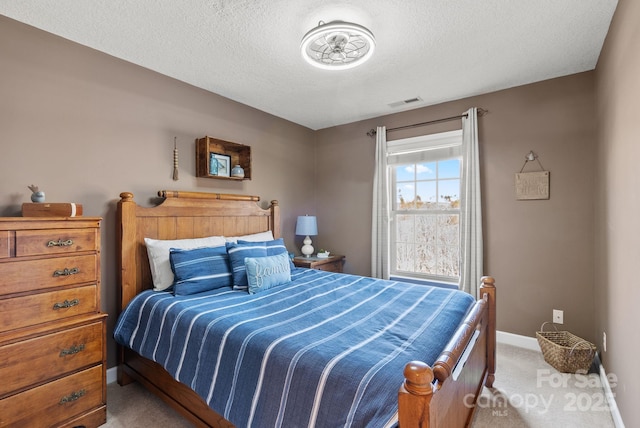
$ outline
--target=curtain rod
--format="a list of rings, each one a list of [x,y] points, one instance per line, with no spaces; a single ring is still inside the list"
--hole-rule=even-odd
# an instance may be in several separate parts
[[[408,125],[392,128],[385,130],[388,132],[405,129],[422,126],[444,122],[449,121],[460,119],[469,115],[465,113],[460,115],[423,122],[414,124]],[[487,113],[488,113],[488,110],[480,108],[478,110],[478,116],[481,117]],[[376,130],[372,128],[367,133],[368,136],[371,137],[375,136],[377,132]]]

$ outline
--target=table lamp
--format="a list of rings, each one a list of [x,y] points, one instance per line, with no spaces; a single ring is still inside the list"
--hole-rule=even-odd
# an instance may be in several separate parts
[[[296,235],[305,236],[303,243],[304,244],[301,248],[301,252],[305,257],[309,257],[314,251],[310,237],[317,235],[317,222],[315,216],[310,216],[307,215],[303,216],[298,216],[297,220],[296,229]]]

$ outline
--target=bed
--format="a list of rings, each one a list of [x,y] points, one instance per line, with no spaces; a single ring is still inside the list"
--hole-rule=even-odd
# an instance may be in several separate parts
[[[120,313],[132,312],[137,308],[158,314],[176,331],[169,337],[133,350],[136,339],[119,337],[118,381],[121,386],[137,380],[197,426],[335,426],[337,421],[346,426],[461,427],[471,424],[476,400],[484,385],[492,387],[495,370],[495,339],[496,293],[493,277],[483,277],[478,300],[466,297],[460,292],[335,273],[292,268],[290,282],[254,295],[242,290],[220,289],[183,296],[154,291],[145,238],[160,240],[191,239],[213,236],[237,237],[268,232],[276,239],[281,235],[278,202],[273,200],[266,209],[259,206],[259,198],[254,196],[174,191],[159,191],[157,205],[146,207],[137,204],[132,193],[121,193],[117,214],[119,228]],[[179,325],[194,325],[192,321],[183,321],[182,314],[192,312],[192,300],[199,306],[207,305],[206,314],[223,313],[222,319],[206,319],[209,326],[225,325],[225,346],[200,334],[184,333]],[[365,365],[358,361],[349,363],[345,356],[362,343],[371,344],[374,351],[385,346],[372,339],[385,336],[388,330],[403,343],[388,353],[391,357],[366,354],[372,365],[356,376],[357,369]],[[315,302],[295,315],[295,322],[277,319],[276,324],[286,326],[282,337],[271,336],[275,328],[263,326],[262,321],[301,306],[303,301]],[[330,329],[319,346],[289,341],[291,337],[306,338],[310,330],[319,330],[321,325]],[[413,338],[435,341],[432,334],[422,328],[430,323],[447,336],[429,346]],[[337,307],[343,313],[361,311],[352,321],[331,323]],[[150,320],[147,326],[137,325],[138,338],[149,336],[160,322]],[[373,297],[389,302],[389,307],[401,312],[402,305],[415,306],[419,310],[394,315]],[[354,397],[348,415],[342,416],[337,403],[347,396]],[[174,344],[187,336],[218,343],[212,346],[184,341],[183,347]],[[290,355],[301,370],[280,375],[275,366],[292,367]],[[445,301],[460,301],[458,309],[448,304],[431,307],[434,295]],[[278,396],[267,388],[282,389],[281,382],[288,387],[289,395]],[[218,354],[203,359],[201,351],[206,348],[218,349]],[[442,321],[449,312],[457,314],[455,325]],[[333,355],[315,354],[312,348],[327,348]],[[216,384],[202,384],[212,377],[218,380]],[[157,345],[164,341],[170,342],[167,348]],[[239,318],[251,312],[251,320]],[[320,300],[319,294],[329,296],[327,300]],[[326,398],[317,400],[319,390]],[[120,335],[120,318],[115,333]],[[334,344],[329,338],[342,337]],[[284,353],[276,354],[276,348],[282,348]],[[169,304],[161,310],[161,301]],[[322,365],[313,363],[323,358]],[[258,317],[260,324],[251,324]]]

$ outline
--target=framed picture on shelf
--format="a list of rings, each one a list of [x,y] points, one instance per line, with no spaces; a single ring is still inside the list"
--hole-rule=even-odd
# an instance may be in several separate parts
[[[209,153],[209,174],[217,176],[218,174],[218,162],[216,158],[215,159],[216,154],[214,153]]]
[[[230,156],[221,154],[214,153],[210,153],[210,174],[223,177],[230,177],[230,160]]]

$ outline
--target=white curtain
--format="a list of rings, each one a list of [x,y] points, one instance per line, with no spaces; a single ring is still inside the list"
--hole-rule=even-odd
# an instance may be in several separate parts
[[[483,273],[483,244],[481,198],[480,176],[479,169],[479,154],[477,116],[477,108],[472,108],[467,111],[467,117],[462,117],[463,135],[463,166],[461,187],[462,191],[460,220],[461,232],[461,243],[460,247],[461,253],[460,290],[461,289],[477,297],[479,283]]]
[[[376,129],[376,149],[373,193],[372,216],[372,242],[371,265],[372,267],[371,276],[376,278],[389,279],[389,199],[387,179],[388,172],[387,163],[387,152],[386,127],[381,126]]]

